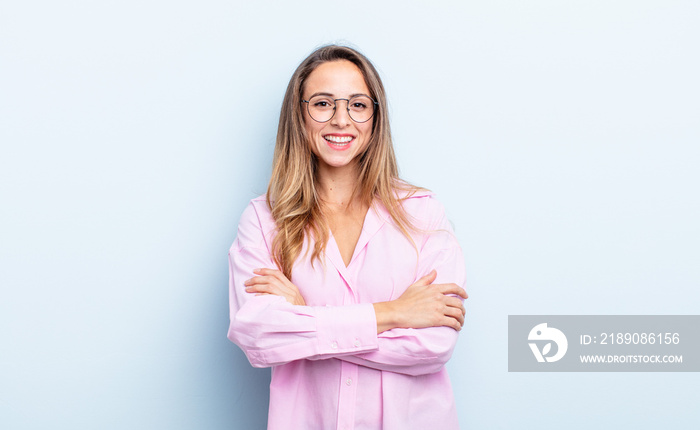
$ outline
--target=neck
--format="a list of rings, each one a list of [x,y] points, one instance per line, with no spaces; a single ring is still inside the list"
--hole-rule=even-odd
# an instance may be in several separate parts
[[[332,167],[322,164],[318,166],[317,175],[317,191],[322,201],[327,205],[333,208],[344,209],[361,202],[357,191],[359,184],[359,177],[357,164],[355,163],[340,167]]]

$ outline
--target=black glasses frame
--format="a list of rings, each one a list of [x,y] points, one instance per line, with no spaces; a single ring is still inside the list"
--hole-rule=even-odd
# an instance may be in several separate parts
[[[349,107],[351,99],[341,98],[336,99],[332,99],[334,103],[333,113],[329,119],[325,121],[321,121],[317,120],[311,115],[310,110],[310,100],[301,100],[301,102],[307,104],[307,112],[312,119],[317,122],[321,123],[325,123],[331,120],[334,116],[336,112],[337,104],[337,100],[343,100],[347,102],[346,107],[347,112],[348,110],[348,115],[353,122],[358,123],[364,123],[368,121],[373,118],[378,108],[379,103],[371,97],[367,95],[362,94],[351,98],[362,96],[369,98],[374,104],[374,109],[371,116],[367,120],[363,121],[357,121],[353,118]]]

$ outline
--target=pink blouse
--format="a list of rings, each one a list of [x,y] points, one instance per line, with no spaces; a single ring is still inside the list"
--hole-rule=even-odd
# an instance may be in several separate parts
[[[294,267],[291,281],[298,287],[306,302],[306,306],[292,305],[280,296],[247,294],[243,282],[255,276],[252,271],[257,268],[276,268],[270,253],[275,226],[263,196],[253,199],[241,216],[237,237],[229,252],[230,274],[230,326],[227,337],[241,348],[254,367],[272,367],[268,430],[349,429],[359,430],[458,429],[457,414],[449,378],[444,365],[450,357],[457,341],[458,332],[448,327],[388,330],[378,335],[373,303],[394,300],[410,285],[433,269],[437,271],[436,283],[454,283],[465,287],[465,270],[463,256],[441,204],[428,192],[421,192],[405,200],[403,206],[422,232],[412,233],[415,247],[395,226],[383,205],[377,203],[367,212],[360,237],[349,265],[345,266],[334,238],[330,237],[324,255],[312,265],[305,246]]]

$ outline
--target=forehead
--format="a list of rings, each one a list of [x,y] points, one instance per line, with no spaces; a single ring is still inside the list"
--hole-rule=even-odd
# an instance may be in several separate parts
[[[307,97],[317,93],[327,93],[336,97],[346,97],[358,94],[365,94],[369,95],[369,90],[365,82],[364,76],[358,67],[350,61],[344,60],[325,62],[320,65],[307,77],[304,88],[304,95]]]

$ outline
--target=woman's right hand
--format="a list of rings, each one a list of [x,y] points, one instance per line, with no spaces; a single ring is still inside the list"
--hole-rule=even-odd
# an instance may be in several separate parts
[[[246,288],[246,292],[251,293],[256,293],[256,295],[268,294],[280,296],[286,299],[290,304],[303,306],[307,305],[297,286],[292,283],[280,270],[265,268],[261,268],[253,270],[254,274],[259,275],[244,282]]]
[[[464,289],[455,284],[432,284],[438,274],[433,270],[427,275],[421,278],[409,287],[398,299],[388,302],[374,303],[378,333],[395,328],[420,328],[444,326],[450,327],[458,331],[462,328],[464,321],[465,309],[461,300],[457,297],[450,296],[451,294],[467,299],[468,296]]]

